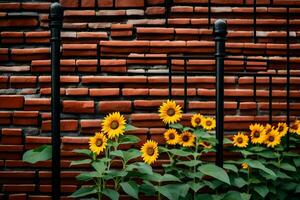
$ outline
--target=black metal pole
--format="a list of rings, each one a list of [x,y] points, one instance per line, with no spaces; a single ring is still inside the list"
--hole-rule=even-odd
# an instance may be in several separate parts
[[[227,25],[225,21],[220,19],[215,22],[214,27],[215,47],[216,51],[215,55],[216,73],[216,138],[218,142],[216,148],[216,165],[220,167],[223,167],[223,146],[224,124],[224,66],[225,48],[225,44],[227,32]]]
[[[61,168],[60,163],[60,148],[61,144],[60,137],[60,33],[62,26],[63,14],[63,10],[62,6],[58,3],[52,3],[50,9],[50,22],[49,26],[51,30],[51,64],[52,72],[51,77],[52,81],[52,85],[51,89],[52,93],[51,99],[52,129],[52,199],[56,200],[60,199],[60,192],[61,194],[60,185],[60,172]]]

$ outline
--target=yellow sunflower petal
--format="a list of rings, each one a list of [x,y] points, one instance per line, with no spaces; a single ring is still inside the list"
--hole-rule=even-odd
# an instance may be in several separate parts
[[[190,147],[194,146],[195,139],[195,135],[187,131],[184,132],[180,135],[179,142],[183,147]]]
[[[119,112],[115,112],[110,114],[105,117],[102,123],[102,131],[107,134],[108,138],[111,139],[118,137],[124,134],[125,130],[126,121],[123,115],[122,116]]]
[[[176,102],[172,100],[167,100],[167,102],[165,102],[160,106],[159,111],[159,115],[161,119],[162,119],[165,124],[172,124],[177,122],[181,120],[182,116],[182,111],[180,106],[176,104]]]
[[[191,118],[191,123],[193,127],[200,127],[201,126],[201,122],[204,120],[204,116],[203,116],[200,114],[194,114]]]
[[[216,125],[216,123],[215,119],[210,117],[207,117],[203,119],[201,123],[202,127],[206,130],[211,130],[215,129]]]
[[[98,155],[106,149],[107,144],[107,140],[106,136],[102,133],[96,133],[95,136],[90,138],[89,141],[89,146],[90,150]]]
[[[167,144],[171,145],[175,145],[179,143],[179,136],[176,130],[174,129],[169,129],[164,133],[164,137],[165,139]]]
[[[251,140],[251,142],[254,144],[263,144],[265,140],[265,137],[266,135],[264,131],[264,127],[261,125],[256,123],[255,125],[251,124],[249,128],[251,132],[250,134]]]
[[[150,165],[154,163],[157,159],[159,155],[158,148],[158,143],[152,140],[147,140],[146,143],[144,143],[140,150],[143,158],[144,162]]]
[[[291,124],[289,130],[290,132],[296,134],[300,135],[300,121],[298,120],[297,120]]]
[[[277,125],[277,127],[276,131],[278,131],[279,135],[282,137],[286,135],[288,131],[288,127],[286,123],[279,122]]]
[[[273,129],[273,130],[266,135],[265,141],[264,143],[268,146],[266,147],[270,147],[273,148],[281,143],[281,137],[278,131],[277,131]]]
[[[248,146],[249,137],[246,135],[240,132],[237,133],[239,134],[234,135],[233,138],[233,145],[241,148],[244,148]]]

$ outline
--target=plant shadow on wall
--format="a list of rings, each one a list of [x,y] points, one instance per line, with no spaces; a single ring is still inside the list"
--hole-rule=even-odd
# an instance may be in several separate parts
[[[120,194],[126,194],[135,199],[142,199],[148,197],[152,199],[168,199],[172,200],[185,199],[225,200],[272,199],[297,199],[300,192],[300,155],[294,151],[284,151],[284,143],[288,130],[291,134],[290,139],[292,149],[296,149],[300,142],[299,138],[300,132],[300,121],[296,120],[289,128],[285,123],[278,123],[277,126],[256,124],[249,125],[249,133],[237,133],[232,139],[224,138],[225,150],[234,155],[235,160],[226,160],[223,169],[212,163],[204,161],[206,156],[215,152],[216,140],[214,131],[216,124],[215,119],[195,113],[191,118],[191,126],[187,127],[180,123],[182,116],[182,108],[174,101],[168,100],[159,107],[159,115],[168,128],[164,133],[165,145],[158,146],[158,142],[151,140],[146,141],[139,150],[135,148],[124,150],[124,145],[140,143],[140,138],[125,133],[136,128],[126,123],[126,119],[118,112],[112,113],[105,117],[102,123],[102,130],[89,139],[90,148],[74,150],[75,152],[85,155],[86,159],[73,161],[71,165],[90,164],[93,171],[84,172],[76,177],[83,185],[70,196],[76,198],[94,198],[98,199],[109,198],[114,200],[120,198]],[[35,149],[27,151],[23,156],[23,160],[30,163],[51,159],[51,146],[45,145]],[[158,157],[168,160],[168,164],[163,164],[161,168],[154,169],[150,166],[157,161]],[[111,167],[117,162],[121,162],[121,168]]]

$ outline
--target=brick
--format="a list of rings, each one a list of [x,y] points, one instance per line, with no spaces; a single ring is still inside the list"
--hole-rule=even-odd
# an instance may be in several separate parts
[[[90,91],[89,92],[90,96],[94,97],[99,96],[118,96],[120,92],[120,89],[118,88],[102,88],[100,89],[96,88],[92,88],[88,90]]]
[[[125,96],[147,96],[149,93],[149,89],[145,89],[129,88],[125,88],[123,89],[122,90],[122,95]]]
[[[64,101],[63,102],[63,112],[70,113],[94,113],[94,101],[74,101],[68,100]]]
[[[1,131],[2,135],[11,136],[21,136],[22,134],[22,129],[16,128],[3,128]]]
[[[91,8],[95,7],[95,0],[81,0],[81,7],[85,8],[89,7],[87,8]]]
[[[163,7],[147,7],[146,11],[145,12],[146,15],[163,15],[165,12],[165,8]]]
[[[38,115],[39,115],[38,111],[14,111],[13,114],[13,124],[16,125],[34,125],[32,126],[38,125]]]
[[[50,98],[32,98],[28,99],[25,99],[25,110],[35,110],[46,111],[50,110],[51,101]]]
[[[30,70],[30,66],[0,66],[0,71],[5,72],[29,72]]]
[[[124,10],[101,10],[97,12],[96,15],[99,16],[124,16],[126,15],[126,11]]]
[[[8,192],[34,192],[35,188],[35,185],[33,184],[3,184],[3,191]]]
[[[0,108],[3,109],[16,109],[23,108],[24,102],[24,97],[19,95],[1,95],[0,98]]]
[[[132,105],[131,101],[100,101],[98,105],[99,112],[103,113],[114,112],[123,112],[127,113],[132,111]]]
[[[166,1],[164,0],[145,0],[147,1],[147,5],[157,5],[162,4]]]
[[[191,109],[215,109],[215,102],[213,101],[199,102],[201,101],[190,101],[188,106],[190,110]],[[224,109],[237,109],[237,102],[224,102]]]
[[[20,9],[21,5],[22,4],[15,2],[17,3],[1,3],[0,6],[0,10],[16,10]]]
[[[144,5],[144,0],[117,0],[115,1],[116,7],[141,7],[145,6]]]
[[[32,88],[36,87],[37,77],[35,76],[11,76],[10,79],[11,86],[17,88]]]
[[[88,95],[89,91],[89,89],[87,88],[69,88],[67,89],[66,90],[66,95],[71,96],[84,96]]]
[[[145,76],[82,76],[82,83],[118,83],[146,83],[147,80]]]
[[[70,132],[77,131],[78,129],[78,120],[61,120],[60,123],[60,130],[63,131]],[[42,121],[42,126],[41,128],[43,132],[47,132],[51,131],[51,120],[44,120],[46,121]]]
[[[64,15],[65,17],[69,17],[76,16],[76,17],[80,16],[84,17],[89,16],[95,16],[96,12],[93,10],[66,10],[65,12],[64,10]]]
[[[9,195],[9,199],[7,200],[22,200],[27,199],[27,194],[23,193],[24,194],[11,194]]]
[[[48,11],[50,7],[50,3],[45,3],[41,2],[37,3],[33,2],[25,2],[21,4],[22,9],[29,10],[44,10]]]
[[[80,124],[81,128],[96,128],[94,127],[99,128],[101,127],[101,120],[97,119],[86,119],[84,120],[80,120]]]
[[[113,0],[97,0],[98,2],[98,7],[113,7]]]
[[[63,7],[67,7],[74,8],[79,7],[79,5],[78,0],[60,0],[60,2]]]

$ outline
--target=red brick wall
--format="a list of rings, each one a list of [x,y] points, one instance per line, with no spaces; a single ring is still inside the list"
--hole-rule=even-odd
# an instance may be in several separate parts
[[[62,142],[62,191],[66,195],[75,190],[77,186],[74,178],[80,169],[68,166],[71,160],[77,157],[70,151],[74,148],[87,146],[87,139],[82,139],[100,129],[101,118],[106,114],[113,111],[122,111],[132,123],[141,128],[134,133],[144,139],[150,134],[152,138],[162,142],[161,134],[164,126],[160,121],[157,114],[157,108],[163,100],[168,99],[168,76],[161,77],[152,74],[166,72],[166,55],[175,55],[212,56],[214,52],[212,30],[209,26],[207,0],[174,0],[166,11],[164,0],[60,0],[65,9],[62,36],[61,84],[62,112],[61,130],[63,135]],[[50,162],[44,162],[33,166],[20,162],[23,151],[50,142],[51,129],[50,102],[50,59],[48,19],[49,1],[12,1],[0,3],[0,131],[1,135],[0,152],[0,198],[23,199],[47,198],[50,190]],[[241,61],[225,61],[225,70],[233,72],[247,72],[284,74],[286,65],[286,42],[285,38],[286,12],[285,5],[291,5],[290,11],[291,71],[293,75],[300,75],[299,65],[300,1],[266,0],[259,0],[257,10],[257,43],[253,43],[253,15],[252,0],[211,0],[211,22],[218,18],[227,18],[228,28],[227,53],[241,57]],[[225,78],[225,131],[245,130],[252,121],[259,121],[264,123],[268,121],[268,78],[256,78],[257,98],[253,101],[253,78],[248,76],[231,76]],[[214,89],[215,79],[212,75],[206,76],[197,76],[189,75],[188,80],[188,113],[186,119],[194,112],[200,112],[207,115],[213,115],[215,111],[214,104]],[[285,120],[285,78],[273,77],[273,121]],[[299,116],[300,106],[299,77],[291,77],[291,118]],[[214,72],[214,59],[192,60],[187,62],[187,70],[198,72]],[[183,78],[176,76],[172,78],[174,98],[183,106]],[[183,71],[183,59],[173,59],[172,66],[174,71]],[[149,75],[120,75],[119,72],[147,72]],[[260,62],[247,61],[248,58],[258,58]]]

